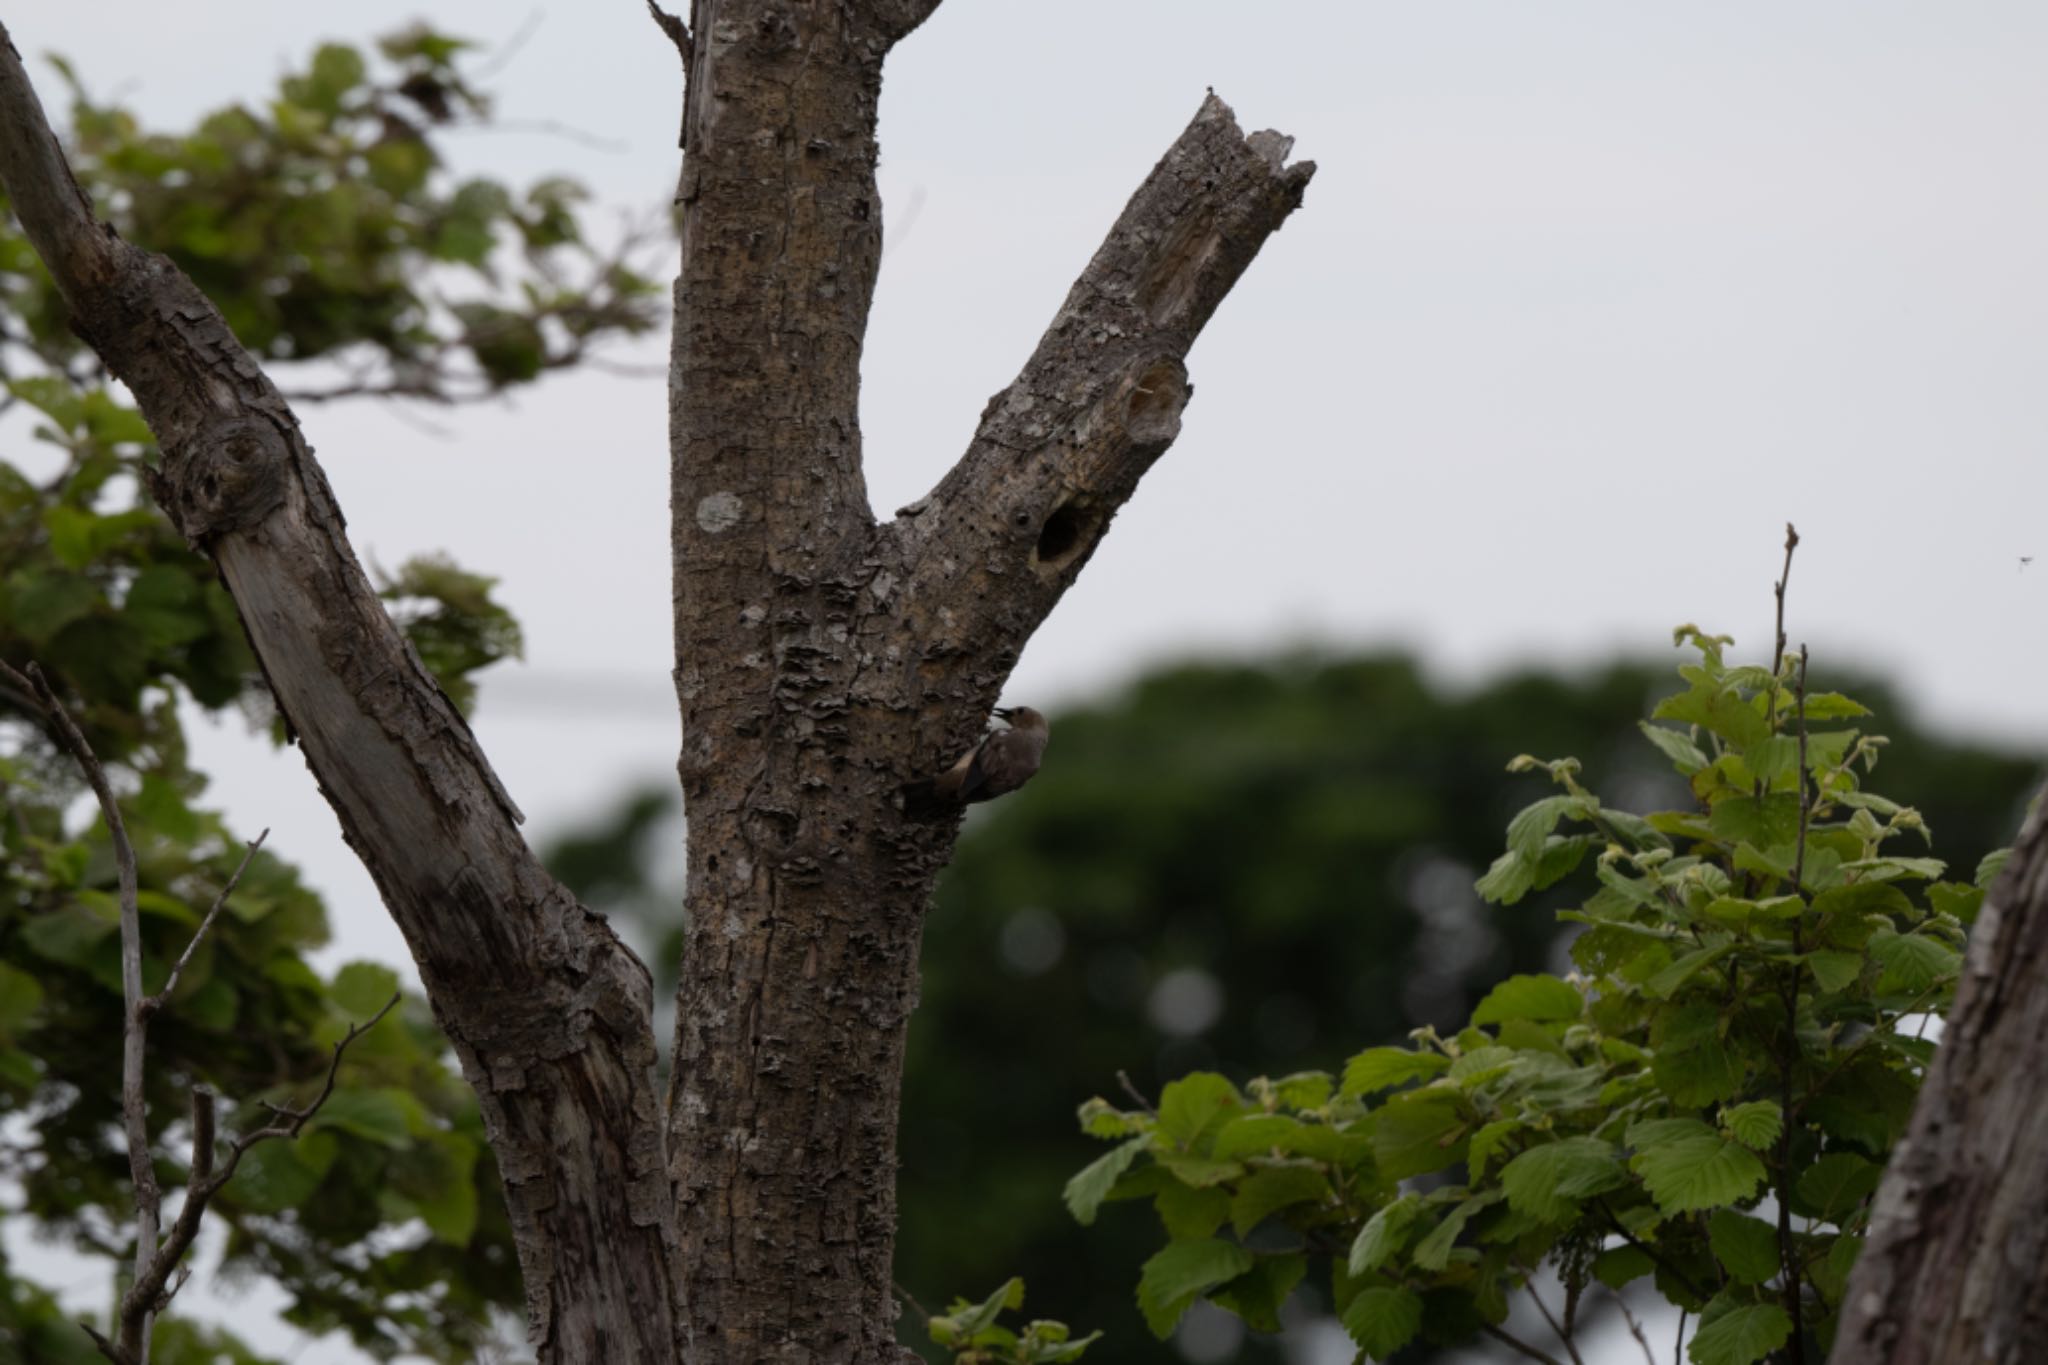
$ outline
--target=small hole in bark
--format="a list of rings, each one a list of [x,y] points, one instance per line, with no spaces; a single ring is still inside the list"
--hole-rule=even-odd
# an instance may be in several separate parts
[[[719,860],[716,854],[707,856],[707,871],[712,872],[717,872],[719,865]]]
[[[1056,509],[1043,525],[1036,549],[1036,557],[1040,563],[1055,563],[1065,558],[1078,548],[1088,527],[1089,519],[1084,509],[1076,503],[1069,502]]]

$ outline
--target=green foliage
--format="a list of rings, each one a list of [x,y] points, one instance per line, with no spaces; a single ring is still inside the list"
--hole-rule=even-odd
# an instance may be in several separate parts
[[[1942,862],[1896,851],[1900,836],[1930,837],[1924,817],[1864,787],[1886,741],[1838,723],[1870,713],[1838,692],[1807,696],[1797,659],[1773,671],[1727,666],[1721,639],[1682,627],[1700,659],[1679,669],[1688,686],[1652,713],[1688,728],[1643,727],[1694,798],[1689,807],[1637,814],[1602,803],[1572,760],[1515,759],[1511,771],[1543,773],[1562,790],[1526,807],[1507,824],[1508,849],[1479,882],[1480,893],[1509,903],[1558,880],[1561,846],[1592,855],[1589,892],[1558,918],[1576,926],[1573,975],[1517,974],[1493,988],[1456,1032],[1416,1029],[1408,1046],[1367,1048],[1335,1076],[1234,1086],[1221,1074],[1197,1072],[1165,1086],[1156,1111],[1088,1102],[1083,1129],[1120,1145],[1069,1183],[1068,1204],[1086,1222],[1105,1201],[1149,1199],[1169,1239],[1143,1266],[1136,1297],[1150,1328],[1163,1338],[1190,1304],[1205,1298],[1262,1326],[1239,1306],[1283,1267],[1291,1285],[1306,1260],[1322,1261],[1333,1307],[1365,1357],[1384,1360],[1418,1338],[1446,1345],[1505,1322],[1509,1296],[1551,1261],[1573,1300],[1593,1276],[1612,1286],[1651,1273],[1661,1294],[1702,1317],[1690,1354],[1696,1365],[1749,1365],[1786,1343],[1797,1322],[1824,1354],[1878,1179],[1932,1051],[1915,1032],[1952,1002],[1974,889],[1945,881]],[[1775,1223],[1752,1213],[1773,1198],[1790,1216]]]
[[[956,1298],[945,1315],[929,1317],[926,1324],[931,1341],[946,1350],[948,1359],[958,1365],[1054,1365],[1079,1359],[1101,1333],[1074,1340],[1064,1322],[1033,1319],[1018,1332],[997,1322],[1001,1313],[1022,1309],[1025,1287],[1022,1279],[1012,1278],[979,1304]]]
[[[443,129],[489,112],[458,69],[468,44],[420,28],[384,40],[373,53],[327,44],[261,104],[228,106],[184,134],[146,131],[128,111],[92,100],[61,64],[74,101],[68,145],[84,188],[123,236],[172,257],[289,390],[459,399],[483,395],[584,358],[589,347],[652,325],[656,292],[621,252],[594,247],[580,224],[581,190],[559,179],[522,191],[449,175],[438,145]],[[146,989],[158,987],[245,850],[204,800],[205,778],[189,767],[179,711],[185,702],[272,719],[265,685],[213,564],[186,544],[147,495],[157,451],[148,425],[105,384],[18,226],[0,218],[0,429],[16,446],[0,459],[0,658],[43,669],[111,773],[138,856]],[[314,1334],[339,1330],[374,1356],[474,1360],[520,1300],[516,1260],[476,1102],[422,1004],[415,1000],[351,1046],[333,1097],[299,1140],[256,1147],[208,1214],[226,1231],[225,1270],[271,1278],[289,1295],[288,1321]],[[20,1197],[5,1215],[115,1266],[127,1258],[131,1205],[116,1108],[121,1008],[112,850],[96,818],[81,824],[81,776],[49,743],[22,698],[0,696],[0,1119],[14,1119],[4,1175]],[[322,1081],[331,1044],[388,1000],[399,983],[386,967],[352,963],[324,981],[307,960],[327,939],[326,909],[268,850],[258,855],[150,1030],[149,1112],[160,1177],[174,1206],[189,1157],[186,1090],[203,1082],[225,1097],[224,1136],[263,1122],[263,1103],[304,1102]],[[430,557],[409,562],[383,587],[394,616],[454,701],[469,705],[475,671],[520,651],[519,630],[482,578]],[[91,1344],[42,1291],[0,1265],[0,1338],[35,1342],[36,1359],[65,1360]],[[228,1337],[161,1319],[154,1359],[255,1361]]]
[[[380,587],[380,595],[428,669],[435,675],[452,701],[466,713],[474,704],[475,686],[467,676],[503,659],[521,657],[523,644],[520,628],[511,613],[492,599],[490,592],[497,580],[461,570],[444,556],[432,555],[413,558]]]

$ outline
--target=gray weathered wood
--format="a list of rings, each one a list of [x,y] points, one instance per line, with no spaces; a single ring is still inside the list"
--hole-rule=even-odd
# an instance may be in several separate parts
[[[1890,1161],[1876,1196],[1868,1241],[1853,1272],[1830,1360],[1848,1365],[2029,1365],[2048,1354],[2048,856],[2048,809],[2037,805],[1973,929],[1957,997],[1904,1138]]]
[[[95,221],[65,162],[11,42],[0,29],[0,177],[25,230],[64,294],[77,330],[133,392],[163,451],[155,495],[183,532],[218,564],[282,714],[411,948],[434,1008],[479,1096],[520,1248],[532,1332],[546,1361],[671,1360],[676,1346],[670,1197],[653,1089],[648,973],[606,926],[545,873],[519,835],[516,812],[463,722],[384,612],[350,548],[339,509],[290,409],[198,290],[166,260],[138,250]]]

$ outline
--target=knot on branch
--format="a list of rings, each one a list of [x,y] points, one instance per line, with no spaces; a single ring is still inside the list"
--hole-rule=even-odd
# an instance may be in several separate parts
[[[152,477],[157,498],[189,541],[200,546],[223,534],[254,528],[285,503],[292,461],[289,443],[273,422],[259,417],[227,418],[207,426],[176,455],[167,457],[163,468]]]

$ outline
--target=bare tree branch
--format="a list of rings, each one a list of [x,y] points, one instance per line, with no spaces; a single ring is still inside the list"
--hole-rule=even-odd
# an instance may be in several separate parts
[[[672,1291],[672,1189],[654,1095],[649,974],[618,938],[542,868],[516,829],[522,818],[463,721],[390,620],[349,544],[339,506],[289,407],[200,291],[167,260],[139,250],[95,220],[70,171],[11,41],[0,41],[0,179],[29,239],[49,266],[78,332],[133,393],[163,452],[151,491],[185,536],[216,562],[284,719],[401,929],[478,1101],[503,1179],[521,1260],[531,1331],[542,1359],[666,1359],[682,1347]]]
[[[1013,656],[1078,574],[1141,477],[1179,434],[1181,412],[1192,391],[1183,360],[1205,324],[1267,239],[1298,206],[1315,168],[1311,162],[1286,163],[1293,140],[1272,130],[1244,135],[1229,107],[1212,93],[1131,200],[1081,276],[1016,382],[989,402],[967,453],[928,496],[900,511],[894,524],[912,562],[908,612],[915,617],[924,600],[943,601],[951,608],[940,642],[986,656]]]
[[[124,1133],[136,1207],[136,1239],[133,1274],[138,1284],[149,1272],[157,1256],[162,1193],[156,1181],[147,1126],[145,1083],[147,1019],[141,977],[142,951],[138,905],[136,860],[117,801],[102,764],[39,668],[31,662],[23,673],[0,661],[0,673],[34,700],[60,743],[80,767],[98,801],[109,831],[117,869],[121,963],[124,1010],[121,1095]],[[120,1324],[119,1346],[126,1358],[148,1365],[149,1317],[146,1312],[132,1325],[125,1316]]]
[[[216,897],[158,992],[141,1001],[140,1010],[146,1016],[157,1013],[168,1000],[185,968],[258,851],[267,838],[270,829],[266,828],[253,840],[247,842],[245,855]]]
[[[315,1097],[303,1108],[270,1106],[273,1121],[234,1140],[225,1161],[215,1170],[212,1161],[213,1100],[209,1091],[194,1091],[194,1172],[179,1213],[164,1238],[162,1249],[145,1275],[139,1276],[122,1300],[123,1326],[132,1314],[155,1312],[163,1300],[171,1272],[177,1269],[199,1232],[207,1206],[232,1178],[244,1154],[262,1142],[274,1139],[295,1140],[333,1093],[343,1055],[350,1044],[382,1020],[400,1001],[397,993],[364,1024],[351,1024],[344,1038],[334,1044],[324,1082]],[[206,1157],[199,1155],[204,1138]]]

